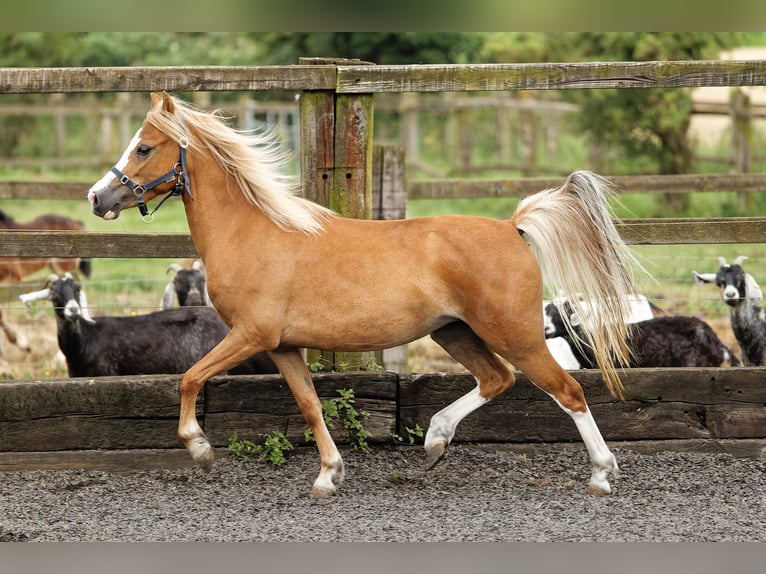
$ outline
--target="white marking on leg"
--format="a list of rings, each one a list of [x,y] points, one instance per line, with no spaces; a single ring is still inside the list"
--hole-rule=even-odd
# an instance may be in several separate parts
[[[611,473],[616,477],[619,469],[615,457],[606,444],[589,409],[584,412],[573,411],[563,406],[553,395],[549,395],[574,421],[582,438],[590,457],[592,465],[592,474],[589,484],[589,490],[596,494],[610,494],[611,488],[606,476]]]
[[[207,459],[211,450],[210,444],[201,428],[196,420],[191,420],[183,429],[179,429],[179,435],[190,454],[193,460],[199,462]]]
[[[454,436],[457,425],[466,416],[489,401],[480,394],[480,390],[477,380],[477,385],[473,390],[459,398],[455,401],[435,414],[431,419],[425,440],[424,446],[426,449],[430,446],[440,441],[449,444]]]

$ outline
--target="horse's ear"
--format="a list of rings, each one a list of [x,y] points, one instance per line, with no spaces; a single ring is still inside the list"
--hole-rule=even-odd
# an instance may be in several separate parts
[[[151,107],[153,108],[157,106],[162,100],[161,96],[160,96],[156,93],[152,92],[151,95]]]
[[[175,114],[175,105],[170,95],[165,91],[163,91],[162,94],[163,106],[163,110],[170,114]]]

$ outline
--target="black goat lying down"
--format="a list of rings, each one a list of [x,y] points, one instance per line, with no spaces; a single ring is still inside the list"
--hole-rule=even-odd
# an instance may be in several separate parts
[[[66,357],[69,377],[156,374],[179,374],[184,372],[206,354],[228,333],[229,329],[212,307],[186,307],[159,311],[143,315],[131,316],[90,317],[84,292],[71,275],[66,274],[61,278],[55,275],[49,277],[43,290],[20,296],[25,305],[35,300],[48,299],[52,301],[56,317],[59,348]],[[229,374],[254,374],[277,373],[277,368],[265,352],[251,358],[229,371]]]
[[[740,362],[734,354],[723,344],[710,326],[701,319],[691,316],[661,316],[632,324],[627,343],[631,351],[631,358],[628,366],[632,368],[647,367],[715,367],[738,366]],[[595,358],[587,342],[578,317],[569,302],[558,305],[550,302],[545,311],[548,316],[546,338],[559,336],[565,338],[570,345],[575,356],[583,368],[596,368]],[[561,315],[562,311],[568,313],[578,341],[566,330]]]

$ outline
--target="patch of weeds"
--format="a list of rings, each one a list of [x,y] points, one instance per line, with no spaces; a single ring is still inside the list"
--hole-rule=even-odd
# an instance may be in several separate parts
[[[355,401],[353,389],[337,389],[339,396],[322,402],[324,418],[328,428],[333,429],[339,426],[343,429],[341,436],[348,441],[353,449],[366,453],[370,452],[368,440],[372,435],[364,427],[364,423],[369,419],[369,412],[362,410],[357,410],[354,405]],[[307,429],[304,434],[305,441],[310,442],[315,440],[311,429]]]
[[[236,431],[230,438],[228,448],[236,457],[250,460],[256,462],[268,463],[276,466],[280,466],[287,462],[287,456],[294,448],[294,446],[281,431],[271,431],[273,432],[262,435],[265,441],[261,444],[245,439],[240,440]]]
[[[414,429],[405,426],[404,428],[406,435],[406,439],[411,446],[415,443],[416,438],[421,439],[424,437],[424,429],[418,424],[416,424]],[[392,433],[391,435],[393,439],[397,442],[401,443],[405,442],[405,438],[400,435],[396,433]]]

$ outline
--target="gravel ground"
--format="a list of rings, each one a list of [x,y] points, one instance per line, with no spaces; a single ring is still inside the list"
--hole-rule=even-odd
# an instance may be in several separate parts
[[[766,541],[766,461],[713,454],[667,452],[650,455],[614,448],[621,470],[610,497],[595,497],[584,492],[590,469],[584,449],[552,447],[543,454],[524,455],[486,445],[452,445],[444,462],[431,471],[423,471],[424,453],[420,447],[377,447],[369,455],[343,450],[347,476],[335,498],[313,501],[307,494],[318,471],[318,455],[314,449],[299,449],[282,468],[225,457],[219,459],[210,475],[193,468],[122,473],[76,470],[5,472],[1,478],[0,541],[220,541],[315,542],[596,541]]]

